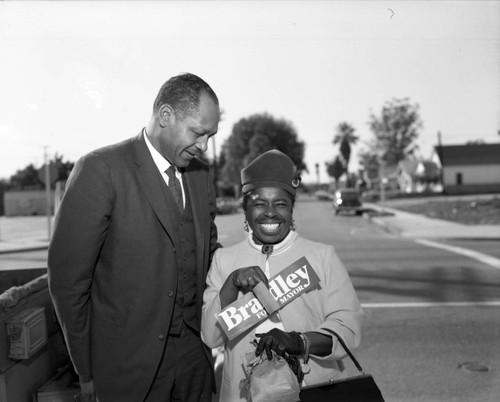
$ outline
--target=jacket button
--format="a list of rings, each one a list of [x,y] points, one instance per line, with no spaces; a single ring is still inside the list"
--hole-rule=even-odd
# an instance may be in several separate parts
[[[168,294],[169,297],[173,297],[174,293],[173,291],[169,291]]]
[[[164,340],[165,339],[165,335],[164,334],[160,334],[158,337],[159,340]]]

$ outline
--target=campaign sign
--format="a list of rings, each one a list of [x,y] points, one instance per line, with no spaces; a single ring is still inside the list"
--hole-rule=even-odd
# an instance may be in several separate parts
[[[268,317],[268,316],[304,293],[316,287],[319,282],[319,278],[305,257],[302,257],[269,280],[269,289],[266,289],[264,284],[260,283],[255,287],[253,291],[248,293],[223,309],[217,316],[218,321],[228,338],[231,340],[241,333],[252,327]]]

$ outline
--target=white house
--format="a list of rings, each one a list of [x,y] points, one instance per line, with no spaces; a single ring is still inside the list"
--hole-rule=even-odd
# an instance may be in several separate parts
[[[399,162],[398,167],[398,181],[399,187],[403,192],[408,193],[431,191],[441,192],[442,188],[440,181],[440,171],[438,166],[435,162],[416,159],[406,159]]]
[[[443,191],[447,194],[483,193],[500,192],[500,143],[490,144],[482,143],[480,144],[452,145],[446,146],[436,146],[434,152],[437,157],[436,161],[440,163],[442,170]]]

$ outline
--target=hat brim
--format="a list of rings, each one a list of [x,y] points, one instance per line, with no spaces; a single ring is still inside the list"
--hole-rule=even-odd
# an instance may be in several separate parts
[[[267,187],[275,187],[283,189],[292,195],[296,195],[296,189],[290,185],[281,181],[271,180],[256,180],[252,182],[244,184],[242,187],[242,192],[245,193],[252,191],[258,188]]]

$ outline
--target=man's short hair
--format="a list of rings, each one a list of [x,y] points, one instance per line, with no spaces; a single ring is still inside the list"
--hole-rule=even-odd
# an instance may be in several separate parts
[[[206,95],[218,105],[219,103],[217,96],[210,86],[202,78],[190,73],[185,73],[171,78],[163,84],[154,102],[153,109],[153,113],[157,113],[162,105],[167,104],[171,106],[174,111],[176,118],[183,120],[185,117],[194,115],[198,109],[201,95]]]

